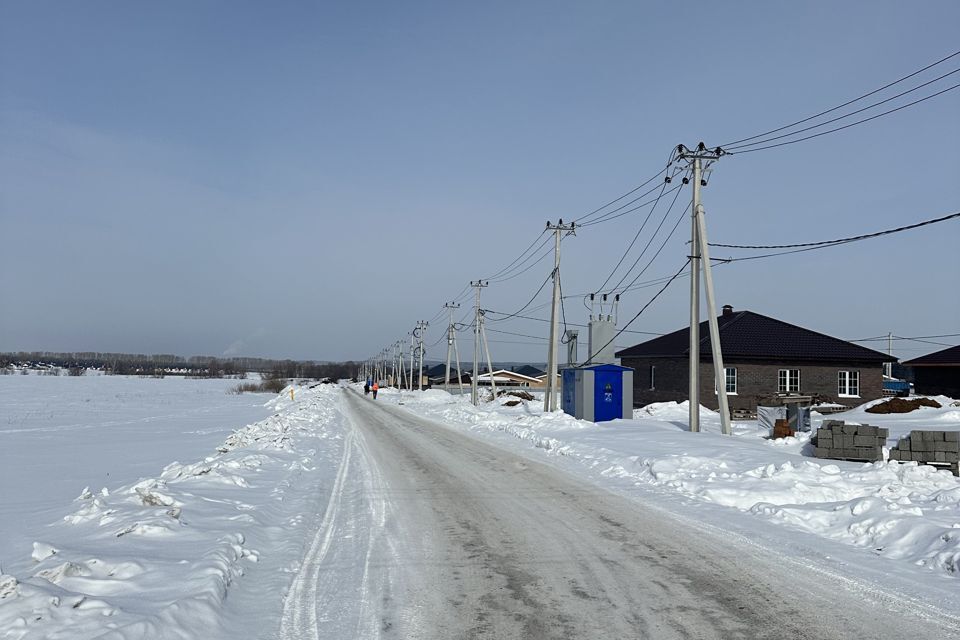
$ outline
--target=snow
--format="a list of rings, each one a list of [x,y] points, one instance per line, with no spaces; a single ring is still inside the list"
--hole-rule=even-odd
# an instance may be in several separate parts
[[[728,510],[725,520],[732,515],[755,519],[835,542],[944,577],[960,578],[960,480],[945,470],[909,462],[862,463],[813,459],[809,433],[799,433],[794,437],[771,441],[755,421],[733,422],[733,436],[721,436],[719,414],[701,406],[701,434],[687,431],[688,403],[655,403],[634,411],[633,419],[595,424],[577,420],[559,412],[544,414],[541,398],[512,407],[504,406],[505,397],[473,407],[467,398],[448,395],[446,405],[439,400],[444,391],[433,390],[422,394],[403,392],[404,408],[449,424],[459,425],[476,433],[507,435],[557,456],[562,456],[596,472],[598,482],[619,486],[655,488],[700,503],[720,506]],[[812,418],[815,429],[824,418],[890,428],[889,447],[913,429],[960,430],[960,402],[937,395],[941,409],[924,407],[907,414],[872,414],[865,411],[874,401],[847,412]],[[396,390],[381,390],[382,398],[396,402]],[[740,524],[750,529],[747,519]]]
[[[341,492],[351,426],[341,407],[343,390],[331,384],[287,389],[277,396],[226,394],[233,381],[91,377],[0,376],[0,487],[0,639],[54,638],[180,638],[289,637],[303,612],[291,604],[305,587],[297,577],[302,562],[315,564],[326,554],[336,554],[337,562],[352,562],[362,540],[330,542],[326,525],[331,513],[356,514],[355,493]],[[410,393],[381,388],[377,402],[401,403],[405,409],[577,474],[611,490],[671,512],[719,535],[780,553],[785,561],[823,569],[860,584],[892,586],[908,603],[960,607],[960,479],[932,467],[897,462],[859,463],[811,459],[810,433],[773,441],[754,421],[734,422],[734,435],[722,436],[717,413],[702,409],[702,433],[687,432],[687,404],[659,403],[635,411],[632,419],[596,424],[542,411],[542,395],[507,408],[508,396],[473,408],[468,399],[437,390]],[[922,408],[909,414],[873,415],[861,408],[812,420],[838,419],[890,428],[888,447],[915,428],[960,429],[960,404],[939,396],[940,408]],[[349,599],[332,585],[325,597]]]
[[[293,403],[288,396],[227,395],[228,381],[164,380],[104,377],[95,379],[0,376],[4,429],[0,465],[4,470],[4,538],[0,553],[5,560],[0,575],[0,638],[229,638],[271,633],[280,615],[283,594],[297,566],[313,513],[329,479],[343,431],[335,389],[319,389]],[[107,484],[101,488],[76,486],[76,479],[87,474]],[[88,446],[78,453],[74,433],[81,433]],[[71,484],[75,499],[60,500],[61,493]],[[263,420],[235,430],[236,424],[265,416]],[[46,433],[42,448],[37,446],[36,433]],[[104,467],[114,470],[109,478],[96,471]],[[152,467],[151,475],[137,475],[145,467]],[[36,536],[32,543],[22,543],[24,535]],[[62,476],[53,470],[72,469]],[[175,456],[187,462],[168,462]]]
[[[4,487],[0,504],[0,562],[5,570],[21,570],[25,565],[9,550],[28,545],[37,531],[59,516],[60,511],[85,487],[113,487],[155,475],[164,465],[175,459],[193,459],[207,454],[237,427],[266,417],[272,412],[262,405],[270,396],[228,393],[237,380],[202,380],[171,377],[160,379],[119,376],[86,375],[80,377],[33,375],[0,375],[0,487]]]

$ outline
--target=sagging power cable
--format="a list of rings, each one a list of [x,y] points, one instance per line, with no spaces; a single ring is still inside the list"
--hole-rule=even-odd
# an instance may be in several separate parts
[[[720,146],[725,147],[736,145],[777,133],[836,111],[887,89],[960,55],[960,51],[956,51],[936,61],[883,86],[861,95],[853,99],[815,114],[779,127],[751,136],[729,142]]]

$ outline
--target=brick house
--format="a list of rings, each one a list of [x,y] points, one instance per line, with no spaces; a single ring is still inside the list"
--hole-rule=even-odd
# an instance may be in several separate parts
[[[778,405],[788,396],[810,396],[814,402],[833,402],[851,407],[882,397],[883,363],[896,360],[892,356],[749,311],[736,311],[725,305],[718,322],[726,374],[723,383],[731,410],[753,411],[759,405]],[[662,401],[683,401],[688,399],[689,328],[685,328],[617,352],[623,366],[634,368],[634,406]],[[700,324],[700,403],[711,408],[718,409],[708,322]]]
[[[912,368],[914,376],[914,386],[916,393],[930,395],[944,395],[960,399],[960,346],[954,346],[902,363]]]

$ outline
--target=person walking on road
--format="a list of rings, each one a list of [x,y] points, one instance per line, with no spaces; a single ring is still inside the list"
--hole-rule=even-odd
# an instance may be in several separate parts
[[[379,387],[377,382],[374,382],[372,388],[373,399],[375,400],[377,398],[377,394]]]
[[[364,392],[367,396],[370,392],[372,381],[369,377],[365,383],[364,388]]]

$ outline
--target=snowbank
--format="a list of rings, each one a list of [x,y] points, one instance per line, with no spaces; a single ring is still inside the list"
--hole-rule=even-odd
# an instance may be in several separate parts
[[[324,463],[335,457],[342,435],[338,388],[324,386],[309,391],[297,389],[297,402],[282,394],[272,402],[277,414],[231,433],[213,455],[191,463],[169,463],[157,476],[123,486],[94,491],[84,487],[71,511],[47,529],[48,535],[32,544],[33,569],[26,575],[0,575],[0,627],[3,639],[49,638],[191,638],[230,637],[224,626],[229,594],[271,587],[273,596],[245,613],[245,620],[254,625],[258,618],[277,621],[283,591],[301,550],[288,542],[304,538],[290,533],[302,528],[302,512],[317,505],[318,485],[328,483],[336,465]],[[265,572],[275,583],[240,585],[245,574],[254,571],[263,558],[269,566]]]

